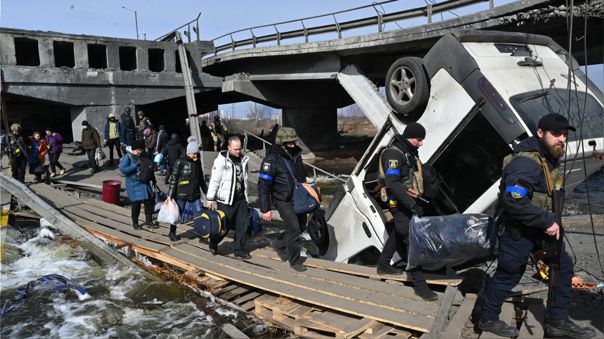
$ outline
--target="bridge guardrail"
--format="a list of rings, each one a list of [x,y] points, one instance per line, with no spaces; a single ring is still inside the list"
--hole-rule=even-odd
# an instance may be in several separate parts
[[[494,6],[494,0],[450,0],[438,3],[430,3],[426,0],[426,6],[409,9],[391,13],[384,13],[377,9],[385,4],[401,0],[388,0],[337,12],[291,20],[270,24],[250,27],[234,31],[220,36],[211,40],[215,46],[212,54],[216,55],[220,52],[228,50],[234,50],[238,47],[251,45],[254,49],[260,43],[276,41],[278,46],[281,45],[282,40],[294,38],[304,37],[305,42],[309,42],[309,36],[320,34],[337,32],[339,40],[342,38],[342,32],[348,30],[367,27],[377,25],[378,32],[382,32],[386,23],[415,18],[427,17],[428,24],[432,22],[432,15],[445,12],[479,3],[488,2],[491,10]],[[338,22],[336,15],[361,10],[361,9],[372,8],[377,12],[375,16],[342,22]],[[324,18],[331,17],[335,23],[313,27],[306,27],[305,21],[315,19]],[[302,28],[283,32],[280,32],[278,26],[288,24],[294,24],[299,22]],[[262,28],[273,28],[276,33],[260,36],[255,36],[254,30]],[[251,37],[239,40],[235,40],[233,35],[239,33],[249,33]],[[225,38],[229,38],[230,42],[225,44],[217,45],[218,41]]]
[[[242,148],[247,150],[248,137],[250,136],[255,138],[262,142],[263,155],[267,155],[266,154],[267,145],[271,147],[272,143],[256,135],[255,134],[244,129],[240,129],[244,132],[244,139]],[[304,165],[312,168],[313,172],[313,180],[317,180],[317,171],[333,179],[339,180],[345,184],[346,180],[334,174],[329,172],[309,163],[303,161]]]

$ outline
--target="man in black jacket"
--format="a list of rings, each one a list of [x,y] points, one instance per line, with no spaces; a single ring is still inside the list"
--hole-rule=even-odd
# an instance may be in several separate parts
[[[422,164],[419,159],[418,150],[423,144],[426,132],[423,126],[417,122],[407,125],[402,135],[396,137],[391,146],[384,150],[380,158],[381,167],[384,171],[384,179],[389,195],[388,202],[390,210],[394,218],[394,226],[387,239],[377,264],[377,274],[402,274],[403,271],[390,265],[393,256],[398,248],[400,257],[406,258],[408,250],[404,246],[408,241],[410,220],[413,215],[422,216],[424,211],[419,203],[419,199],[424,192]],[[415,269],[408,271],[415,293],[423,299],[430,301],[437,300],[437,296],[427,285],[419,267]]]
[[[162,150],[163,155],[166,160],[168,166],[167,171],[165,178],[165,183],[168,184],[170,175],[174,167],[175,162],[185,153],[178,136],[176,133],[172,134],[170,139],[166,145]]]
[[[25,175],[27,163],[27,158],[30,152],[30,146],[28,141],[21,136],[22,130],[21,124],[13,123],[10,127],[10,133],[4,136],[4,139],[2,143],[2,151],[9,155],[10,164],[12,175],[12,177],[23,183],[25,182]]]
[[[271,246],[276,250],[283,261],[288,260],[291,267],[295,270],[301,272],[307,270],[300,255],[301,245],[299,237],[306,223],[306,215],[297,215],[294,210],[292,199],[295,185],[294,181],[305,182],[306,176],[301,156],[301,149],[296,145],[297,137],[294,128],[282,127],[277,133],[275,142],[262,162],[260,170],[258,186],[260,205],[263,221],[268,222],[272,221],[271,202],[276,207],[285,224],[285,232],[271,242]],[[291,168],[294,178],[287,167]]]
[[[558,172],[559,160],[565,153],[568,130],[575,131],[566,118],[558,114],[547,114],[539,120],[536,136],[525,139],[514,148],[514,154],[503,170],[500,186],[498,207],[499,223],[506,228],[499,241],[498,265],[495,273],[485,289],[482,313],[479,325],[479,329],[506,337],[514,337],[519,335],[517,328],[499,320],[499,314],[504,300],[520,280],[525,271],[528,258],[531,253],[544,247],[544,241],[560,241],[559,256],[559,270],[556,277],[550,277],[550,283],[554,278],[557,282],[557,286],[550,286],[552,299],[548,300],[545,322],[545,333],[547,337],[590,338],[596,335],[592,329],[578,326],[568,317],[571,297],[571,281],[574,274],[572,261],[565,249],[560,227],[551,208],[554,191],[563,188],[563,173]],[[546,263],[550,264],[551,257]],[[551,272],[552,276],[557,273]]]
[[[174,165],[174,168],[170,177],[170,182],[168,192],[168,196],[175,199],[181,213],[181,215],[187,203],[193,210],[194,214],[198,215],[201,213],[202,207],[200,200],[202,190],[206,195],[207,188],[199,156],[199,148],[197,142],[193,141],[188,144],[186,150],[186,154],[177,160]],[[176,234],[176,225],[171,225],[169,235],[170,241],[176,241],[180,239]]]

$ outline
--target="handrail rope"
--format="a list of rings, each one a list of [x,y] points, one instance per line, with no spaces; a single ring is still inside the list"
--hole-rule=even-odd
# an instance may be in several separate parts
[[[303,161],[304,165],[308,166],[330,177],[338,180],[343,182],[347,181],[334,174],[320,168],[307,162]],[[270,146],[272,145],[272,143],[266,140],[259,136],[258,136],[251,132],[244,129],[240,129],[245,133],[246,136],[249,135],[257,139]]]

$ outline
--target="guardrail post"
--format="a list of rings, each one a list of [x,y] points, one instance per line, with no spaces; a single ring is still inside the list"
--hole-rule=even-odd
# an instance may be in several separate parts
[[[274,28],[276,32],[277,40],[277,45],[280,46],[281,42],[281,34],[278,30],[277,26],[275,25],[273,25]]]
[[[250,28],[249,30],[251,34],[252,38],[252,40],[253,48],[257,48],[256,47],[257,40],[255,35],[252,29]]]
[[[378,10],[375,5],[372,5],[372,6],[375,11],[377,15],[378,31],[379,33],[383,32],[383,16],[381,12],[379,11]]]
[[[188,43],[191,43],[191,27],[189,23],[187,26],[187,31]]]
[[[426,8],[427,10],[427,14],[428,24],[431,24],[432,22],[432,5],[430,4],[428,4]]]
[[[301,23],[303,28],[305,41],[307,44],[309,41],[308,36],[308,32],[304,24],[304,21],[302,20],[300,20]]]
[[[200,41],[200,37],[199,22],[199,14],[196,20],[196,40],[199,41]]]
[[[494,7],[494,0],[489,0],[489,9],[493,9]]]
[[[341,39],[342,39],[342,34],[340,26],[335,16],[335,14],[332,14],[332,16],[334,20],[336,27],[336,29],[338,33],[338,38]]]
[[[247,151],[248,136],[246,131],[244,131],[244,137],[243,146],[243,150],[246,150]]]
[[[232,49],[234,52],[235,48],[236,45],[234,40],[232,34],[229,34],[231,41]]]

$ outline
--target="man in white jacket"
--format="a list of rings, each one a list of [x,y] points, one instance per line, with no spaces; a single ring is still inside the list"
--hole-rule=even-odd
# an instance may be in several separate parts
[[[244,248],[247,232],[249,226],[248,195],[248,162],[249,158],[241,152],[241,141],[238,136],[231,136],[228,140],[227,150],[219,153],[213,164],[209,186],[207,194],[207,208],[217,208],[225,213],[227,224],[229,228],[235,230],[235,244],[234,253],[235,257],[242,259],[250,259],[251,255]],[[222,239],[218,237],[211,237],[209,247],[212,254],[217,255],[218,244]]]

